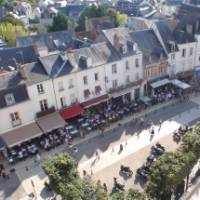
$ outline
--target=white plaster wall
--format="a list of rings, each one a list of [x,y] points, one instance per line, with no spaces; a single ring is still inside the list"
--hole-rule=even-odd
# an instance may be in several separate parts
[[[13,128],[10,115],[11,113],[18,112],[21,120],[21,126],[27,124],[33,122],[35,117],[34,114],[34,105],[32,101],[28,100],[21,103],[16,104],[2,109],[0,109],[0,114],[1,118],[0,123],[0,134],[9,130]],[[20,126],[16,126],[19,127],[21,127]]]

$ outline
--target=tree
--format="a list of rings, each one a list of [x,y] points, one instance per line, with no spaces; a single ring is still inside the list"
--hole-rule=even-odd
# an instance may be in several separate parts
[[[95,186],[95,199],[98,200],[108,200],[109,198],[107,194],[104,190],[103,186],[102,186],[100,181],[97,181],[96,185]]]
[[[145,194],[141,192],[137,191],[139,190],[133,189],[129,189],[127,193],[126,200],[147,200],[147,198]]]
[[[68,28],[68,23],[69,23],[68,19],[66,15],[60,12],[53,18],[53,22],[52,24],[49,28],[48,31],[50,32],[54,32],[58,31],[67,30]]]
[[[200,156],[200,151],[199,153],[200,145],[200,124],[198,123],[195,127],[193,131],[188,133],[184,135],[181,146],[174,152],[170,152],[166,153],[159,158],[152,166],[150,170],[150,174],[145,189],[148,195],[149,196],[158,200],[170,199],[172,194],[177,191],[181,191],[181,189],[185,179],[186,179],[186,189],[187,187],[187,181],[190,173],[192,169],[198,160]]]
[[[77,31],[84,31],[85,29],[85,19],[86,17],[91,18],[97,17],[110,16],[111,20],[113,20],[116,28],[117,27],[123,25],[127,22],[127,16],[126,14],[122,14],[118,11],[114,9],[107,8],[102,6],[97,6],[93,5],[89,7],[86,7],[81,14],[78,19],[78,22]]]
[[[88,176],[88,175],[84,177],[82,181],[83,196],[83,200],[90,200],[94,198],[95,190],[95,185],[90,176]]]
[[[48,176],[50,181],[50,184],[53,189],[56,193],[61,195],[63,198],[73,200],[82,200],[83,193],[82,188],[82,186],[77,169],[77,163],[73,160],[70,158],[68,154],[62,153],[57,156],[46,159],[42,165],[43,168],[45,172]]]
[[[23,22],[18,19],[16,19],[13,15],[9,14],[7,16],[3,18],[2,22],[9,23],[16,26],[18,25],[21,26],[25,27],[24,26]]]
[[[0,38],[1,38],[5,41],[7,42],[8,46],[15,46],[16,44],[16,36],[24,36],[28,34],[27,30],[22,26],[20,25],[13,25],[10,23],[6,22],[2,22],[1,24],[0,22]]]

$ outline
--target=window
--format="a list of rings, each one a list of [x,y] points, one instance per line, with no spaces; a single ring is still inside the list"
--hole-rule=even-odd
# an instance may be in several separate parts
[[[66,101],[65,97],[61,97],[60,99],[61,107],[65,107],[66,105]]]
[[[84,90],[84,98],[87,98],[85,99],[89,98],[90,94],[90,90],[89,89],[85,89],[87,90]]]
[[[184,49],[182,49],[182,57],[185,57],[186,53],[186,50]]]
[[[19,113],[17,112],[12,113],[10,114],[11,120],[12,122],[20,120]]]
[[[118,73],[117,72],[117,66],[118,65],[114,64],[112,66],[112,74]]]
[[[116,88],[118,85],[117,80],[113,80],[112,82],[113,88]]]
[[[130,83],[130,76],[126,76],[126,84]]]
[[[4,96],[7,106],[15,104],[15,102],[14,95],[12,94],[8,94]]]
[[[129,70],[129,61],[126,61],[125,66],[126,66],[126,70]]]
[[[10,115],[13,128],[14,127],[20,125],[21,125],[21,120],[19,116],[19,113],[17,112],[12,113]]]
[[[95,78],[95,81],[98,81],[99,79],[98,73],[96,73],[94,74]]]
[[[135,75],[135,80],[138,81],[139,79],[139,75],[138,71]]]
[[[38,84],[37,87],[38,92],[39,94],[44,93],[44,89],[42,84]]]
[[[73,79],[69,79],[69,89],[72,88],[74,88]]]
[[[48,104],[46,99],[40,101],[40,105],[41,111],[44,111],[48,109]]]
[[[139,59],[137,57],[135,61],[135,66],[138,67],[139,67]]]
[[[200,55],[199,57],[199,63],[200,61]]]
[[[190,51],[190,56],[194,55],[193,54],[193,48],[191,46]]]
[[[88,81],[87,76],[84,76],[83,79],[84,85],[87,85],[88,83]]]
[[[175,54],[173,54],[175,53],[171,54],[171,60],[175,60]]]
[[[58,88],[59,92],[64,91],[63,82],[61,81],[59,82],[58,83]]]
[[[70,99],[72,105],[74,103],[77,102],[77,98],[76,98],[75,94],[70,94]]]

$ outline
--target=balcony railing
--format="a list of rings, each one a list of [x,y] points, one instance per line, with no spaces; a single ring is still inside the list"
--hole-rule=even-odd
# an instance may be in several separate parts
[[[115,88],[111,88],[109,91],[110,94],[121,92],[124,90],[126,90],[126,89],[140,85],[141,85],[143,80],[141,78],[140,80],[128,83],[129,84],[119,86]]]

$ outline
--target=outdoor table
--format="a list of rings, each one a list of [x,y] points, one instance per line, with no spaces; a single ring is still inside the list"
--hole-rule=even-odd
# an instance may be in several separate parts
[[[70,131],[70,135],[74,135],[78,134],[78,130],[77,129],[73,129],[75,130]]]
[[[83,127],[83,128],[89,126],[89,122],[88,124],[87,122],[80,125]]]
[[[73,126],[71,124],[70,126],[66,126],[65,129],[68,130],[73,129]]]
[[[84,121],[84,118],[80,118],[76,120],[79,122],[79,123]]]

